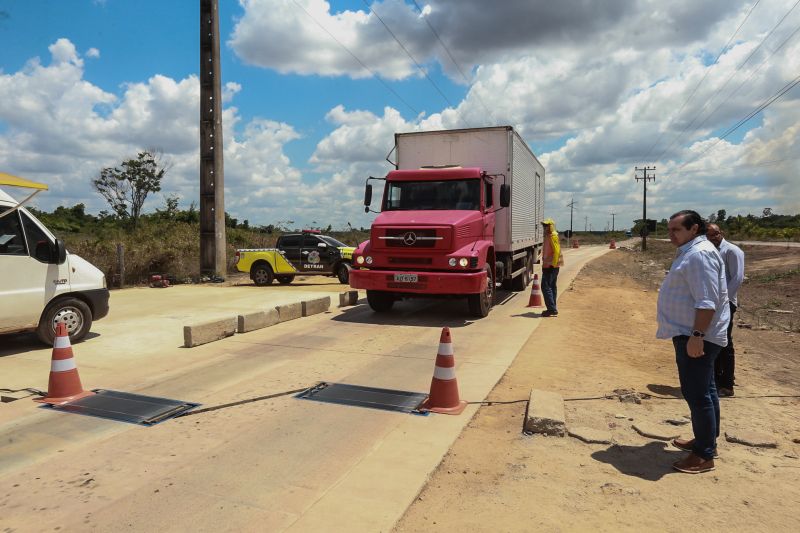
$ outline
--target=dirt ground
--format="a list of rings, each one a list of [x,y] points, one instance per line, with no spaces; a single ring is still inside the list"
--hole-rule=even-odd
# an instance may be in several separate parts
[[[668,243],[649,243],[648,253],[623,249],[588,264],[559,300],[559,318],[544,320],[488,399],[515,403],[486,405],[479,410],[395,529],[400,532],[469,530],[474,531],[683,531],[687,530],[800,531],[800,334],[796,333],[799,306],[798,276],[784,273],[797,269],[800,251],[777,248],[748,249],[747,282],[741,292],[743,313],[736,317],[745,326],[734,330],[737,359],[736,397],[722,399],[722,434],[715,472],[692,476],[673,471],[670,464],[685,455],[665,441],[641,436],[632,426],[646,422],[664,431],[691,437],[690,426],[668,424],[688,417],[688,409],[680,394],[671,343],[654,339],[657,290],[674,252]],[[573,437],[528,436],[522,432],[526,403],[531,388],[557,392],[565,398],[567,429],[585,427],[610,432],[613,444],[587,444]],[[729,442],[724,435],[750,432],[777,445],[773,448],[755,447]],[[651,394],[639,404],[612,399],[577,400],[611,394],[617,388]],[[766,315],[761,308],[795,310],[775,322],[755,324],[753,317]]]

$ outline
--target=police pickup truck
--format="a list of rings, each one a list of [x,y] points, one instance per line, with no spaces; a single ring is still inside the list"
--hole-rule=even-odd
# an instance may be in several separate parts
[[[276,244],[276,248],[266,249],[241,249],[236,251],[236,266],[239,271],[249,273],[256,286],[270,285],[274,279],[283,284],[290,284],[297,275],[317,275],[336,276],[342,284],[348,284],[352,257],[354,249],[332,237],[323,235],[317,230],[305,230],[301,233],[281,235]]]

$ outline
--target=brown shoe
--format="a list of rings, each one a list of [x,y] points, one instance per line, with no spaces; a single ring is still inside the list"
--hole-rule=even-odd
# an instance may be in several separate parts
[[[692,452],[695,439],[685,439],[677,438],[672,440],[672,445],[677,448],[684,451]],[[713,453],[714,459],[719,457],[717,448],[715,446]]]
[[[734,396],[734,392],[733,388],[726,388],[722,387],[718,389],[718,395],[721,397],[732,397]]]
[[[691,474],[705,473],[715,469],[713,458],[707,460],[691,452],[687,457],[679,461],[673,463],[673,468],[678,471]]]

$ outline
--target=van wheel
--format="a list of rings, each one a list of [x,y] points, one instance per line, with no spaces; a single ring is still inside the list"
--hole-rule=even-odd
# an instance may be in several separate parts
[[[274,276],[273,272],[270,266],[262,263],[254,267],[251,272],[251,276],[256,286],[264,286],[269,285],[272,283]]]
[[[90,308],[82,300],[75,298],[64,298],[53,302],[46,308],[40,320],[37,330],[37,335],[42,342],[49,345],[53,344],[55,337],[55,328],[58,323],[65,323],[71,342],[80,342],[88,333],[92,324],[92,314]]]
[[[274,278],[280,283],[280,284],[285,285],[291,284],[295,278],[295,276],[293,275],[279,275]]]
[[[395,301],[394,296],[390,293],[379,291],[367,290],[367,302],[374,312],[385,312],[391,309]]]
[[[488,264],[485,264],[484,269],[487,275],[487,283],[486,290],[481,293],[468,295],[468,301],[470,313],[474,316],[483,318],[487,316],[494,303],[495,285],[494,279],[492,275],[492,271]]]
[[[342,284],[349,284],[349,275],[351,268],[350,264],[344,263],[340,263],[338,266],[336,271],[338,280]]]

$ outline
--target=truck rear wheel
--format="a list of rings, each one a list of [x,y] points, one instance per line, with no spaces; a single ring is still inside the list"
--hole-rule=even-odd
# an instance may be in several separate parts
[[[45,310],[40,320],[37,330],[37,336],[45,344],[52,345],[54,341],[56,324],[61,323],[66,325],[71,342],[79,342],[87,335],[91,327],[93,318],[91,310],[86,303],[77,298],[62,298],[51,303]]]
[[[274,274],[270,266],[267,264],[262,263],[254,266],[251,272],[251,276],[256,286],[264,286],[269,285],[273,282]]]
[[[468,301],[470,313],[474,316],[481,317],[486,317],[494,303],[495,284],[491,269],[488,264],[483,267],[487,275],[487,282],[485,291],[477,294],[470,294],[468,297]]]
[[[391,309],[395,301],[394,296],[390,293],[379,291],[367,290],[367,301],[372,310],[376,312],[386,312]]]
[[[533,268],[533,262],[532,255],[529,254],[526,258],[524,263],[525,271],[517,277],[513,279],[513,291],[523,291],[527,287],[531,280]]]

